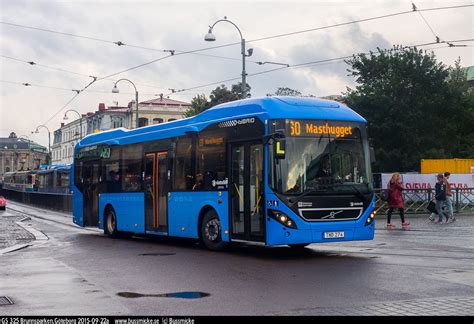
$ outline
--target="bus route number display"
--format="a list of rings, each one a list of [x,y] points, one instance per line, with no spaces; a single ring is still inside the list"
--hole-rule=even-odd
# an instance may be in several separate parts
[[[351,137],[353,134],[353,126],[345,125],[334,125],[324,121],[304,120],[287,120],[287,124],[288,132],[291,136],[297,137],[302,136],[317,136],[326,135],[338,137]]]

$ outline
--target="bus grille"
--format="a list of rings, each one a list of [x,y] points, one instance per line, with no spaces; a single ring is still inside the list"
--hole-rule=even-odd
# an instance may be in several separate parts
[[[362,213],[363,207],[357,208],[305,208],[299,209],[299,213],[301,217],[308,221],[327,221],[350,220],[354,220],[360,217]]]

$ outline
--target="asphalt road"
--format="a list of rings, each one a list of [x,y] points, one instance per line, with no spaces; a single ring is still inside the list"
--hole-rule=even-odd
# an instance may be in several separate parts
[[[0,297],[7,296],[13,301],[13,305],[0,306],[0,315],[286,315],[474,315],[474,215],[458,217],[456,223],[441,225],[430,224],[423,218],[412,218],[410,231],[401,231],[395,216],[392,222],[398,228],[390,232],[384,229],[384,219],[378,220],[375,241],[311,245],[303,251],[296,252],[286,247],[264,247],[238,244],[225,252],[209,252],[194,241],[161,238],[110,239],[97,230],[87,230],[74,226],[67,215],[35,209],[11,203],[10,208],[0,214],[0,222],[12,219],[19,220],[29,215],[32,219],[21,222],[23,227],[41,231],[47,238],[34,240],[15,251],[0,250]]]

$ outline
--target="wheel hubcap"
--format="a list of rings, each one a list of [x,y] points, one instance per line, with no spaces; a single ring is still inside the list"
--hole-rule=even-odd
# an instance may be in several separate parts
[[[107,225],[108,231],[109,233],[113,233],[115,228],[115,218],[111,212],[108,216],[107,221]]]
[[[208,239],[208,240],[213,242],[217,240],[218,240],[219,234],[220,225],[218,220],[214,219],[208,222],[205,227],[205,234]]]

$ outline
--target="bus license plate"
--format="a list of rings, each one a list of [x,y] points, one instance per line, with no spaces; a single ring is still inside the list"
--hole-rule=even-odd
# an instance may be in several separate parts
[[[340,238],[344,238],[344,232],[342,231],[338,232],[324,232],[324,237],[325,239]]]

